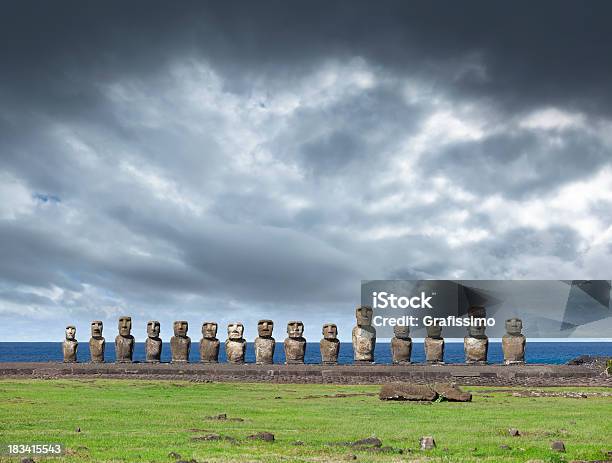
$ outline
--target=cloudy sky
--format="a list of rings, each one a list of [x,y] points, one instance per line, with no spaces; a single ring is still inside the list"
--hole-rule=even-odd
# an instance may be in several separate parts
[[[118,315],[132,314],[137,339],[143,339],[146,319],[161,319],[163,336],[169,337],[172,319],[188,319],[192,338],[198,339],[202,320],[243,320],[252,339],[257,318],[274,318],[276,339],[283,339],[287,319],[303,319],[307,338],[318,340],[322,322],[337,321],[342,339],[348,339],[361,279],[410,278],[492,278],[610,279],[612,275],[612,33],[609,2],[230,2],[65,2],[5,1],[0,19],[0,341],[60,340],[66,323],[77,323],[79,340],[87,340],[89,320],[104,319],[107,339],[114,337]]]

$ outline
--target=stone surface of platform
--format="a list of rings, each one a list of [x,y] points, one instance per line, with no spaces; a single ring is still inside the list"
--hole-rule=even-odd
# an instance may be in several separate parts
[[[191,363],[181,364],[162,363],[158,364],[137,363],[127,364],[106,363],[102,364],[84,363],[69,364],[48,362],[30,363],[0,363],[0,378],[21,377],[41,378],[50,377],[90,377],[158,379],[184,379],[196,381],[226,381],[304,383],[348,383],[375,384],[390,381],[407,381],[428,383],[434,381],[454,382],[458,384],[487,385],[491,384],[540,385],[593,385],[612,386],[612,378],[591,368],[579,365],[550,365],[538,364],[516,365],[478,365],[456,364],[433,365],[421,364],[399,365],[339,365],[331,366],[311,364],[298,365],[214,364]]]

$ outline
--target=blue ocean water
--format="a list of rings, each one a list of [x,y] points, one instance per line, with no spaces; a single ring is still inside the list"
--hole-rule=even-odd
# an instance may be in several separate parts
[[[526,350],[526,362],[531,363],[562,364],[580,355],[607,356],[612,356],[612,343],[600,342],[587,343],[583,342],[561,343],[528,342]],[[61,342],[20,343],[16,342],[0,342],[0,362],[52,362],[63,361]],[[446,343],[445,350],[445,363],[460,363],[464,361],[463,343]],[[375,353],[377,364],[391,364],[390,343],[377,343]],[[319,342],[311,342],[307,344],[305,363],[316,364],[320,362]],[[497,342],[490,342],[488,358],[490,363],[501,363],[503,359],[501,343]],[[341,343],[339,359],[339,364],[349,364],[353,363],[352,343]],[[423,344],[414,342],[413,346],[412,361],[417,363],[425,361]],[[83,362],[89,361],[89,350],[88,341],[78,343],[78,361]],[[145,357],[144,343],[136,343],[134,355],[134,361],[144,361]],[[115,360],[114,343],[107,341],[105,355],[107,363]],[[284,363],[284,355],[282,342],[277,341],[276,349],[274,358],[276,363]],[[199,362],[198,342],[192,342],[190,357],[191,362]],[[248,343],[246,358],[247,362],[251,363],[255,361],[254,347],[252,343]],[[164,342],[162,353],[162,361],[170,361],[170,347],[168,342]],[[220,352],[220,362],[225,362],[225,355],[222,342]]]

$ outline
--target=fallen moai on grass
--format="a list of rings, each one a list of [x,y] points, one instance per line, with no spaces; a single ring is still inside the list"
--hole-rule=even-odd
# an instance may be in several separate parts
[[[389,383],[382,385],[379,395],[380,400],[415,401],[424,401],[428,402],[439,401],[447,401],[468,402],[472,400],[472,393],[462,391],[459,387],[449,384],[433,384],[429,385],[406,383]]]

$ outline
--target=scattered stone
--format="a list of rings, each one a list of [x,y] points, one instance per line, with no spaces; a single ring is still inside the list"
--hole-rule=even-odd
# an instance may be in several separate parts
[[[168,454],[168,455],[169,458],[178,459],[176,460],[181,459],[181,455],[173,451]]]
[[[35,463],[35,460],[31,459],[33,458],[26,457],[21,459],[21,463]]]
[[[565,446],[563,441],[553,441],[551,444],[551,449],[555,451],[561,452],[565,452]]]
[[[431,436],[425,436],[420,439],[420,449],[423,450],[428,450],[433,449],[437,446],[436,445],[434,438]]]
[[[293,444],[294,445],[299,446],[304,445],[304,442],[299,440],[298,441],[294,441]]]
[[[419,401],[434,401],[438,396],[437,392],[436,392],[427,385],[404,383],[389,383],[383,385],[379,394],[380,400],[396,400]]]
[[[511,436],[515,437],[519,437],[521,435],[519,430],[515,428],[509,428],[509,430],[508,431]]]
[[[350,454],[346,456],[346,460],[356,460],[357,458],[357,456],[353,454]]]
[[[275,439],[275,435],[269,432],[260,432],[255,434],[254,434],[247,437],[249,439],[258,440],[262,440],[268,442],[273,442]]]
[[[382,445],[382,441],[379,439],[375,437],[369,437],[353,442],[351,445],[354,447],[366,448],[369,447],[375,447],[380,448]]]
[[[507,445],[503,444],[505,445],[500,445],[500,447],[499,448],[503,450],[511,450],[511,448]]]
[[[580,365],[593,363],[595,360],[595,358],[589,355],[581,355],[567,362],[568,365]]]
[[[450,385],[446,384],[434,384],[432,388],[439,396],[449,401],[468,402],[472,400],[472,393],[462,391],[459,387],[454,384]]]

